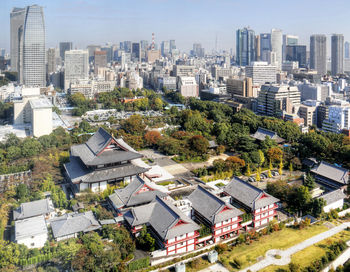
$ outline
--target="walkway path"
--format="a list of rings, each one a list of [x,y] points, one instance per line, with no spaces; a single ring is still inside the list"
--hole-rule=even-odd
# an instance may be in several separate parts
[[[336,234],[342,231],[348,227],[350,227],[350,222],[346,222],[327,231],[312,237],[300,243],[285,250],[274,249],[267,251],[264,259],[257,263],[240,271],[241,272],[246,272],[249,270],[252,272],[258,271],[268,266],[273,265],[287,265],[290,261],[292,255],[306,248],[315,244]],[[275,255],[279,255],[281,258],[276,260]]]

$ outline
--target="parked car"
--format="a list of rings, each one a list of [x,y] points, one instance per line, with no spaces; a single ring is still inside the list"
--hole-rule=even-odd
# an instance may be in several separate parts
[[[272,175],[275,176],[279,176],[279,172],[277,171],[272,171]]]
[[[268,177],[265,173],[262,173],[261,176],[262,179],[264,179]]]
[[[248,182],[255,182],[256,181],[255,178],[251,177],[249,177],[248,180]]]

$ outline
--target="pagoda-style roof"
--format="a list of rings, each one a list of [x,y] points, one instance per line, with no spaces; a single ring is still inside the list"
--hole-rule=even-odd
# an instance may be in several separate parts
[[[98,130],[86,143],[78,145],[71,146],[71,157],[79,157],[83,163],[87,166],[93,166],[116,163],[126,161],[137,159],[142,157],[142,155],[138,153],[124,142],[122,139],[116,139],[105,130],[103,128],[99,128]]]
[[[113,167],[112,168],[94,169],[88,168],[76,157],[70,157],[70,161],[64,165],[65,170],[69,178],[74,184],[81,183],[93,183],[102,181],[107,180],[115,180],[126,177],[137,175],[145,172],[149,170],[149,169],[137,166],[131,163]]]

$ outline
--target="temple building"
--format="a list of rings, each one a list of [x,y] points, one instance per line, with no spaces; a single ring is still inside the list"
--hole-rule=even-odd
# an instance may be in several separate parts
[[[94,192],[102,191],[106,189],[108,184],[114,184],[118,182],[122,182],[129,183],[133,177],[144,174],[149,169],[132,164],[134,160],[144,157],[132,148],[121,139],[116,139],[105,130],[101,127],[86,143],[72,146],[70,150],[70,161],[64,165],[66,178],[72,185],[73,194],[89,188]]]

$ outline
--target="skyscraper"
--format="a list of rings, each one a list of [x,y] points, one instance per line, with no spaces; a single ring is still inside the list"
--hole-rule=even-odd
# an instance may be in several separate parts
[[[172,51],[176,49],[176,47],[175,40],[170,40],[170,53],[174,52]]]
[[[254,31],[248,28],[244,28],[242,29],[238,29],[236,33],[236,56],[237,64],[240,66],[246,66],[250,65],[252,61],[255,61],[255,35]]]
[[[24,84],[28,86],[46,86],[46,76],[45,53],[45,30],[44,21],[43,8],[37,5],[34,5],[26,7],[26,11],[24,24],[23,31],[23,40],[20,36],[20,83]]]
[[[269,33],[264,33],[260,34],[260,57],[261,61],[268,61],[269,58],[269,54],[271,50],[271,34]]]
[[[106,51],[102,51],[96,50],[94,54],[94,73],[97,74],[98,74],[98,69],[100,68],[107,67],[107,53]]]
[[[326,36],[322,34],[315,34],[310,37],[310,68],[316,70],[317,70],[318,74],[323,75],[327,74],[327,57],[326,53],[327,43],[326,45],[327,40]]]
[[[63,62],[65,59],[65,52],[73,49],[72,42],[60,42],[59,44],[60,56]]]
[[[20,41],[20,37],[22,36],[23,32],[23,28],[26,10],[25,8],[14,8],[10,14],[10,36],[11,34],[10,43],[10,48],[11,66],[11,70],[17,72],[19,72],[19,63]]]
[[[331,69],[332,75],[342,74],[344,71],[344,36],[341,34],[333,34],[331,38]]]
[[[73,83],[78,80],[83,80],[88,78],[89,70],[88,55],[88,51],[86,50],[71,50],[65,52],[65,64],[64,85],[64,89],[66,90],[70,87],[70,83]]]
[[[170,52],[170,45],[169,41],[162,41],[161,46],[161,52],[163,57],[164,55],[164,57],[168,55]]]
[[[349,42],[345,42],[344,45],[344,58],[349,59],[350,57],[350,44]]]
[[[277,69],[280,70],[281,70],[282,62],[282,30],[276,29],[272,29],[271,32],[271,50],[276,53],[276,61]]]
[[[139,62],[140,60],[141,62],[141,48],[140,43],[132,43],[132,57],[133,61]]]
[[[306,68],[307,65],[306,60],[306,46],[304,45],[287,45],[286,48],[286,61],[298,61],[299,65],[299,67],[304,68]]]
[[[290,35],[286,34],[288,35],[283,35],[283,42],[282,51],[283,61],[287,60],[286,59],[286,47],[289,46],[298,45],[299,36]]]
[[[54,72],[55,72],[56,68],[56,49],[54,48],[49,48],[47,51],[47,75],[49,75]]]

